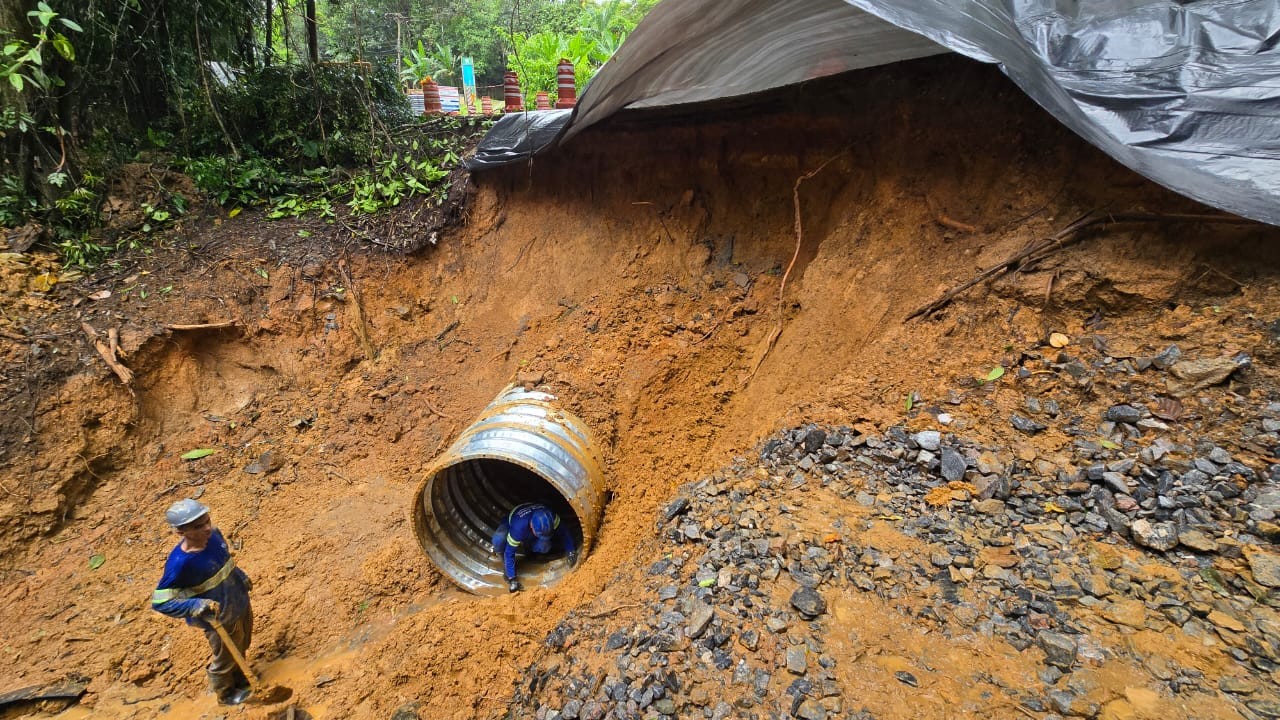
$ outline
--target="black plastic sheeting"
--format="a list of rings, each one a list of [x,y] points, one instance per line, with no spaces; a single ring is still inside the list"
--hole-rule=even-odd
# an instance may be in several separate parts
[[[997,64],[1016,84],[1063,123],[1126,166],[1186,196],[1245,217],[1280,226],[1280,3],[1270,0],[665,0],[651,12],[588,86],[574,111],[518,113],[499,120],[467,165],[474,170],[525,159],[622,110],[689,105],[754,94],[819,77],[951,50],[980,61]]]

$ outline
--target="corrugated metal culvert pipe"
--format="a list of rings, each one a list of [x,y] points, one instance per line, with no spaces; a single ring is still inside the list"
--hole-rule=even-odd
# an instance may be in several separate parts
[[[579,542],[583,558],[589,552],[603,516],[605,500],[602,463],[583,421],[554,406],[555,395],[508,386],[428,469],[424,480],[414,497],[413,517],[416,536],[427,555],[445,575],[468,591],[486,595],[506,592],[501,559],[490,540],[499,523],[521,502],[542,502],[555,510]],[[554,584],[571,570],[558,548],[554,554],[521,557],[518,576],[525,587]]]

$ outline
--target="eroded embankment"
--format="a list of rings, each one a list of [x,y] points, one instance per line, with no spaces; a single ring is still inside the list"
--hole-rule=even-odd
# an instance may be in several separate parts
[[[239,321],[238,330],[168,335],[139,354],[136,402],[101,372],[59,390],[58,406],[115,408],[95,421],[112,434],[93,452],[111,457],[56,532],[6,554],[0,634],[8,638],[1,688],[77,673],[89,676],[94,717],[188,717],[214,711],[197,671],[205,652],[198,634],[147,611],[144,601],[171,540],[158,518],[173,498],[200,492],[257,582],[255,659],[316,717],[382,717],[411,700],[425,717],[500,716],[511,690],[562,617],[597,597],[625,597],[629,566],[657,561],[655,519],[678,487],[720,467],[778,428],[817,420],[872,430],[902,422],[907,395],[935,404],[1000,363],[1017,366],[1016,350],[1058,329],[1077,337],[1100,318],[1136,347],[1161,306],[1262,305],[1274,276],[1274,230],[1201,226],[1117,228],[988,291],[977,289],[932,321],[902,324],[904,315],[947,287],[1098,206],[1176,212],[1192,205],[1130,174],[1057,126],[991,69],[945,58],[849,76],[776,97],[769,108],[598,128],[559,154],[479,179],[467,227],[417,257],[349,257],[351,283],[337,263],[337,245],[299,244],[296,225],[259,224],[247,214],[208,231],[198,254],[168,299],[114,309],[127,323]],[[612,497],[596,549],[577,573],[556,588],[485,601],[449,589],[415,547],[406,509],[423,467],[511,379],[547,385],[590,425],[603,445]],[[42,454],[69,466],[79,450],[59,434],[69,423],[44,422]],[[35,468],[18,482],[57,494],[61,475]],[[999,413],[1022,400],[995,392],[980,400]],[[974,415],[967,437],[986,440],[988,414]],[[220,451],[193,463],[177,457],[196,446]],[[242,470],[270,450],[269,473]],[[4,515],[22,516],[23,504],[10,497]],[[876,717],[913,717],[910,705]],[[803,237],[798,236],[792,204],[798,199]]]

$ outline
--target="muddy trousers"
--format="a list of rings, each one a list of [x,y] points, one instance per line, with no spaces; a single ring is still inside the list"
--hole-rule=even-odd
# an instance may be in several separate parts
[[[248,687],[248,680],[240,669],[231,653],[224,645],[222,639],[214,629],[210,628],[205,634],[211,648],[213,657],[207,669],[211,690],[220,697],[237,688]],[[224,623],[224,628],[243,656],[247,651],[251,643],[253,623],[252,611],[250,607],[237,619],[230,623]]]

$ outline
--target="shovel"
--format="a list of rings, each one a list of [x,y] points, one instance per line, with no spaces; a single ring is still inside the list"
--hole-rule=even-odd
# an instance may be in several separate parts
[[[250,686],[251,699],[257,703],[268,704],[278,703],[289,699],[293,693],[292,689],[281,686],[271,686],[264,691],[259,680],[236,645],[231,639],[224,626],[215,617],[208,620],[217,633],[248,681]]]

